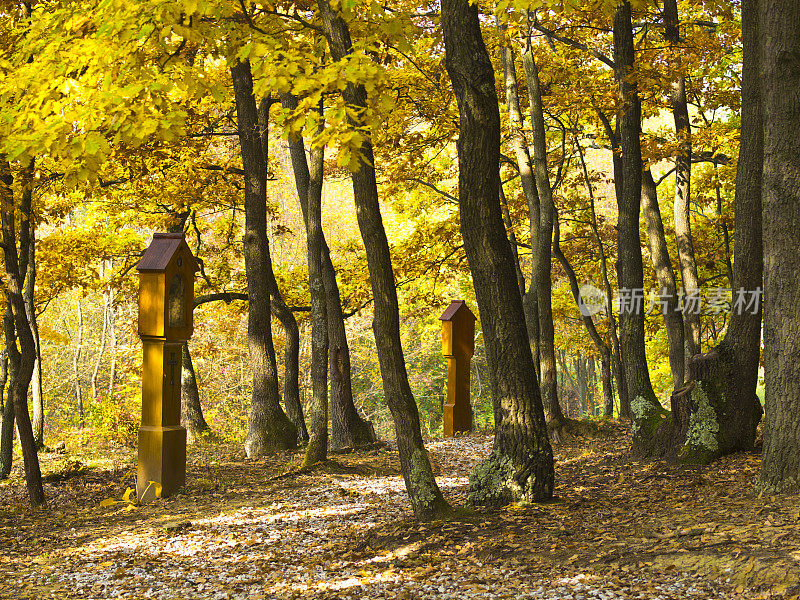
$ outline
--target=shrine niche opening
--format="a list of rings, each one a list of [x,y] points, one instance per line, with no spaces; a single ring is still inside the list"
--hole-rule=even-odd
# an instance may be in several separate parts
[[[168,299],[168,319],[169,327],[185,327],[185,314],[186,310],[185,301],[185,287],[183,278],[180,273],[176,273],[172,278],[169,288]]]

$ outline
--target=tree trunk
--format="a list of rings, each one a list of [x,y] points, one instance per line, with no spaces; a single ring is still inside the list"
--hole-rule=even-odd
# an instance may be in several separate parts
[[[108,297],[105,291],[102,295],[103,301],[103,322],[101,330],[100,343],[91,377],[91,383],[92,397],[95,402],[99,401],[97,390],[97,385],[98,375],[105,351],[108,319]],[[105,261],[101,259],[100,268],[100,279],[104,278],[105,274]]]
[[[280,407],[276,359],[271,332],[269,273],[271,265],[266,229],[266,182],[265,159],[259,134],[259,126],[249,61],[238,62],[231,70],[235,96],[239,138],[245,178],[245,221],[244,252],[249,305],[248,316],[248,347],[253,376],[251,410],[245,449],[248,457],[259,457],[271,452],[297,447],[297,429]]]
[[[76,343],[73,355],[73,364],[74,390],[78,416],[78,425],[82,430],[85,426],[85,411],[80,376],[80,361],[82,353],[83,339],[83,311],[80,298],[76,300],[77,306],[77,322]]]
[[[529,238],[532,255],[532,270],[529,290],[524,296],[525,321],[537,374],[541,375],[540,367],[541,343],[540,336],[539,281],[536,266],[539,261],[537,257],[541,247],[539,240],[541,233],[541,203],[524,129],[524,124],[519,99],[517,78],[513,50],[509,42],[505,39],[506,29],[497,17],[497,24],[501,39],[500,51],[504,74],[504,86],[507,106],[509,113],[512,133],[511,143],[515,153],[522,188],[527,202],[529,215]],[[552,401],[549,396],[544,398],[546,415],[550,418],[552,414],[551,407],[548,402]],[[548,380],[552,389],[553,370],[549,369],[547,373]]]
[[[691,230],[690,213],[691,157],[692,146],[691,130],[686,93],[686,78],[681,74],[680,51],[678,47],[680,40],[677,0],[664,0],[664,37],[670,44],[675,62],[670,66],[677,75],[671,83],[670,100],[679,148],[676,158],[675,171],[676,175],[674,205],[675,231],[684,292],[685,295],[699,294],[699,283]],[[700,342],[701,327],[699,311],[691,311],[684,312],[686,351],[686,361],[701,351]]]
[[[500,189],[500,198],[503,220],[508,233],[509,240],[515,260],[515,270],[517,277],[518,284],[521,296],[524,296],[526,288],[526,281],[520,265],[518,250],[518,243],[513,228],[513,224],[511,220],[506,197],[501,182]],[[526,314],[526,325],[529,317]],[[533,353],[533,345],[532,350]]]
[[[601,375],[603,391],[603,416],[607,418],[613,418],[614,398],[611,377],[611,358],[610,353],[601,356]]]
[[[612,367],[617,385],[619,400],[619,416],[627,419],[631,418],[630,400],[617,330],[617,323],[615,319],[612,304],[612,291],[607,269],[605,248],[598,227],[593,194],[584,156],[579,143],[576,142],[586,185],[589,191],[591,215],[591,226],[597,242],[598,249],[601,259],[601,272],[606,296],[608,316],[613,348],[612,361]],[[623,167],[619,133],[612,128],[608,119],[601,110],[596,111],[603,124],[613,151],[613,169],[616,199],[622,198],[623,184]]]
[[[323,275],[322,247],[323,243],[322,216],[322,197],[324,162],[324,147],[312,147],[310,154],[310,164],[308,194],[305,215],[309,282],[312,308],[311,365],[312,374],[313,412],[312,433],[304,460],[304,465],[311,465],[327,459],[328,443],[328,346],[326,296]]]
[[[116,382],[117,341],[115,325],[116,324],[115,313],[115,294],[113,286],[109,286],[108,322],[109,344],[110,363],[109,367],[108,386],[108,398],[112,399],[114,396],[115,380]],[[110,265],[113,270],[113,261],[111,261]]]
[[[596,396],[597,384],[596,361],[594,356],[590,356],[588,360],[588,380],[589,384],[590,416],[596,416]]]
[[[682,315],[678,308],[678,298],[675,280],[665,236],[658,199],[656,185],[649,168],[643,171],[641,202],[641,209],[644,214],[647,232],[647,242],[658,283],[663,315],[668,339],[668,352],[674,387],[676,389],[682,386],[685,380],[684,324]]]
[[[373,327],[385,395],[394,421],[401,467],[415,516],[419,519],[430,519],[450,510],[435,481],[428,455],[422,439],[418,409],[409,385],[400,337],[398,303],[388,243],[380,211],[371,138],[363,133],[364,137],[360,150],[361,160],[358,170],[352,176],[357,219],[365,247],[374,301]],[[348,25],[326,0],[318,0],[324,30],[333,59],[340,61],[353,51]],[[342,93],[344,99],[350,106],[360,109],[367,109],[367,95],[363,86],[349,83]],[[364,125],[358,119],[354,118],[353,127]]]
[[[800,5],[786,0],[762,0],[748,4],[757,4],[758,28],[761,47],[759,79],[761,83],[763,115],[763,231],[765,303],[764,307],[765,439],[759,486],[764,490],[795,491],[800,487],[800,372],[797,361],[800,338],[800,283],[797,278],[800,267],[800,166],[800,139],[796,136],[800,125],[800,101],[797,91],[800,86]],[[738,265],[739,249],[737,243],[733,254]],[[743,12],[743,24],[748,15]]]
[[[187,430],[187,440],[190,444],[196,442],[202,435],[210,430],[202,412],[196,376],[188,344],[184,342],[182,352],[181,389],[181,411],[180,424]]]
[[[41,348],[35,304],[36,257],[35,250],[35,220],[31,218],[26,221],[29,229],[29,240],[27,252],[28,256],[26,270],[24,297],[27,318],[34,338],[36,353],[32,377],[31,388],[33,421],[32,423],[34,439],[37,451],[44,448],[44,416],[42,386]],[[25,226],[26,219],[22,219],[22,226]],[[26,190],[24,194],[30,194],[31,190]],[[32,171],[33,163],[30,168]]]
[[[279,321],[284,330],[286,337],[284,348],[284,389],[283,398],[287,415],[297,429],[298,435],[298,440],[301,444],[308,441],[309,436],[305,421],[302,403],[300,399],[299,372],[300,338],[297,322],[293,313],[286,303],[280,291],[271,263],[268,272],[270,295],[270,308],[272,313]],[[259,133],[265,161],[264,168],[266,178],[268,166],[267,162],[270,100],[262,97],[258,109]]]
[[[353,401],[351,382],[350,352],[347,339],[339,289],[335,270],[323,232],[322,245],[322,274],[326,296],[329,354],[331,431],[330,447],[334,450],[368,444],[375,441],[374,429],[370,423],[359,416]],[[289,135],[289,145],[298,196],[305,221],[308,209],[310,172],[304,143],[301,137]],[[289,94],[284,94],[281,101],[285,109],[293,110],[297,108],[297,99]]]
[[[632,29],[630,3],[626,0],[616,6],[613,22],[615,76],[619,89],[621,106],[619,121],[623,177],[621,195],[617,197],[618,213],[618,283],[621,298],[628,297],[628,305],[620,308],[620,346],[633,419],[634,450],[639,445],[641,436],[648,437],[664,413],[652,389],[645,351],[644,322],[644,310],[642,305],[636,306],[635,294],[643,294],[643,269],[639,230],[639,215],[642,187],[642,165],[640,139],[641,111],[636,81],[632,79],[635,58]]]
[[[475,290],[484,337],[494,405],[501,418],[495,425],[495,437],[492,455],[475,469],[470,478],[469,498],[473,504],[503,505],[515,500],[535,501],[552,497],[554,483],[553,458],[526,330],[524,326],[525,316],[517,287],[513,256],[505,233],[499,200],[500,119],[494,83],[494,72],[481,35],[477,7],[466,0],[445,0],[442,4],[442,23],[446,52],[445,64],[458,102],[460,131],[457,147],[459,162],[459,201],[462,235]]]
[[[34,338],[28,321],[23,294],[25,274],[27,270],[28,246],[31,242],[28,220],[31,216],[31,195],[30,188],[23,193],[21,206],[20,249],[18,250],[15,229],[15,205],[12,188],[13,181],[8,163],[2,157],[0,161],[3,171],[0,175],[0,199],[4,208],[2,212],[2,236],[5,265],[5,291],[13,316],[13,321],[19,345],[19,352],[14,343],[13,354],[19,357],[18,368],[11,390],[18,435],[23,455],[27,486],[31,505],[35,507],[46,504],[42,485],[41,474],[28,408],[27,397],[36,355]]]
[[[10,474],[13,463],[13,443],[15,426],[14,404],[12,391],[18,368],[18,351],[16,347],[16,338],[10,302],[6,302],[6,308],[3,321],[5,338],[5,347],[0,368],[0,379],[3,384],[0,394],[3,400],[2,423],[0,430],[0,480],[6,479]]]
[[[561,412],[557,390],[557,384],[553,319],[552,310],[552,284],[551,280],[552,260],[552,242],[556,212],[548,173],[546,136],[544,122],[544,115],[538,69],[529,38],[523,60],[528,86],[533,135],[534,163],[536,186],[541,204],[538,240],[538,247],[534,255],[534,279],[536,283],[538,307],[541,393],[546,416],[549,426],[556,429],[564,425],[564,418]]]

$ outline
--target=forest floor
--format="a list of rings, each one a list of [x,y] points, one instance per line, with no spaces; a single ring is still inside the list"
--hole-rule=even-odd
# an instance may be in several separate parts
[[[245,460],[241,448],[209,443],[191,447],[186,488],[178,495],[139,507],[123,503],[101,507],[102,499],[122,496],[135,477],[131,450],[105,451],[104,464],[85,466],[101,451],[98,444],[77,440],[67,444],[66,452],[41,454],[49,508],[30,511],[19,466],[0,488],[0,598],[29,599],[120,598],[197,599],[332,598],[382,598],[402,600],[429,598],[529,598],[586,600],[716,598],[788,598],[800,593],[800,503],[797,496],[757,497],[751,490],[761,459],[756,453],[728,456],[709,467],[691,468],[630,459],[628,434],[621,425],[609,424],[601,437],[571,439],[556,446],[557,498],[544,504],[463,511],[451,519],[421,524],[413,520],[393,447],[332,456],[334,461],[306,473],[297,469],[303,455],[295,451],[260,460]],[[428,441],[441,489],[452,504],[464,507],[469,472],[492,448],[489,434]]]

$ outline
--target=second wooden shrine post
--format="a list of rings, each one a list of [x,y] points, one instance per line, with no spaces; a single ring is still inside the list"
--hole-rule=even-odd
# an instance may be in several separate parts
[[[472,431],[473,417],[470,400],[470,360],[474,353],[474,335],[476,318],[466,305],[463,300],[454,300],[441,316],[443,353],[447,360],[447,395],[443,410],[443,435],[450,438],[457,433],[464,433]]]
[[[143,344],[142,405],[142,417],[138,443],[137,498],[144,503],[156,497],[157,483],[161,486],[161,496],[168,496],[185,485],[186,467],[186,431],[180,424],[182,351],[184,343],[192,336],[193,327],[194,275],[199,267],[182,234],[155,233],[152,241],[137,266],[140,278],[138,332]]]

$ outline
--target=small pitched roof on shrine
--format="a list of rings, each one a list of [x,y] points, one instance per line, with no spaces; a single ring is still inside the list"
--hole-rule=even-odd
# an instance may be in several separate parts
[[[137,270],[141,272],[164,271],[167,267],[172,259],[182,246],[186,246],[193,261],[195,260],[185,241],[183,233],[154,233],[152,242],[147,249],[137,265]]]
[[[477,319],[466,305],[464,300],[453,300],[444,312],[439,318],[441,321],[451,321],[463,308],[466,313],[474,319]]]

